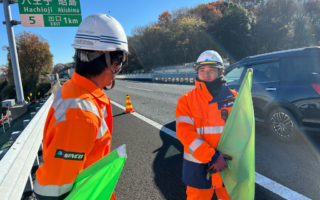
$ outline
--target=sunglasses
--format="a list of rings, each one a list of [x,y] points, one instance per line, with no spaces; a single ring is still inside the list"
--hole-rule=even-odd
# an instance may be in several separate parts
[[[106,62],[108,66],[108,68],[113,72],[111,73],[115,74],[119,73],[122,69],[122,64],[126,59],[126,55],[127,54],[123,53],[123,60],[122,58],[121,62],[114,60],[113,65],[111,65],[111,60],[109,52],[105,52],[105,56]]]

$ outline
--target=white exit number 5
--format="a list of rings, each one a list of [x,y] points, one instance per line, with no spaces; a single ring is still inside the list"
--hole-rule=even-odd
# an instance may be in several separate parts
[[[21,22],[22,26],[27,27],[44,27],[44,23],[43,16],[42,14],[21,14],[20,17],[21,18]]]

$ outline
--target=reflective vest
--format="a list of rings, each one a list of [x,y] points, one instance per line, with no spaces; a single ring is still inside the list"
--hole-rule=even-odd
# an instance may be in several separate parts
[[[207,89],[205,83],[197,81],[195,81],[196,88],[182,95],[178,101],[176,111],[176,134],[184,147],[184,154],[182,178],[183,182],[188,186],[200,189],[208,189],[212,187],[216,188],[220,188],[224,185],[218,172],[211,176],[211,180],[206,180],[206,171],[208,168],[208,164],[212,159],[216,152],[216,149],[226,122],[221,115],[221,112],[230,113],[232,106],[238,92],[229,89],[227,85],[222,86],[218,94],[214,99]]]
[[[65,198],[73,187],[73,183],[78,173],[109,153],[111,144],[112,128],[112,113],[110,100],[102,90],[97,87],[94,83],[74,72],[71,80],[66,82],[58,91],[48,114],[44,128],[43,137],[43,154],[44,164],[37,169],[34,191],[38,199],[45,199],[50,198],[57,199],[61,199]]]

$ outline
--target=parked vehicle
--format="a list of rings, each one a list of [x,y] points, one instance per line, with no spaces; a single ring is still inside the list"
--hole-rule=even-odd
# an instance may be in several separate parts
[[[225,76],[228,82],[230,88],[238,91],[245,74],[248,68],[253,68],[252,96],[254,107],[255,119],[257,123],[263,123],[275,137],[283,141],[291,141],[297,138],[298,134],[307,131],[315,131],[320,133],[320,47],[310,47],[276,52],[247,57],[234,64],[226,68]]]

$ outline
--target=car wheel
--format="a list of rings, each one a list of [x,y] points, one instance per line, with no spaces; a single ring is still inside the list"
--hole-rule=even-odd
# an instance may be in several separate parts
[[[297,121],[293,115],[289,110],[285,109],[275,109],[269,114],[268,121],[268,127],[270,131],[275,137],[281,141],[286,142],[291,142],[297,139],[299,127],[297,123]]]

